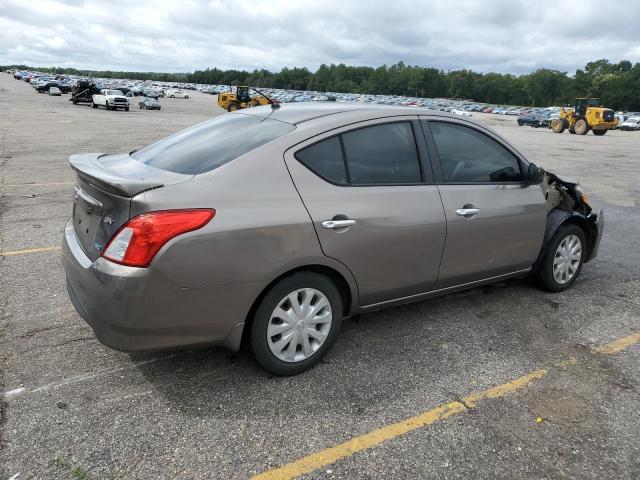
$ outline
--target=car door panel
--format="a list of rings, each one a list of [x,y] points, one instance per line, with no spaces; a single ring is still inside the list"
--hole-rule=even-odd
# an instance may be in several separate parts
[[[429,291],[436,282],[446,234],[446,222],[439,192],[435,185],[340,186],[328,182],[306,167],[294,156],[295,152],[318,141],[321,137],[309,141],[285,153],[285,162],[314,225],[324,254],[341,262],[353,273],[359,289],[359,304],[363,306]],[[355,221],[352,226],[337,229],[323,228],[323,222],[348,219]]]
[[[447,238],[437,282],[435,288],[440,289],[527,269],[534,263],[540,250],[546,223],[546,201],[539,185],[526,185],[521,180],[522,159],[511,147],[489,132],[466,123],[437,119],[423,124],[434,167],[434,176],[439,188],[447,220]],[[448,132],[449,138],[439,137],[438,125],[447,127],[453,125]],[[482,165],[486,166],[482,181]],[[472,215],[464,215],[468,210]]]
[[[529,268],[537,258],[545,229],[546,213],[543,194],[539,186],[530,186],[524,188],[520,185],[448,185],[444,184],[439,186],[447,220],[447,240],[436,288],[444,288],[473,281]],[[480,213],[471,217],[460,216],[455,212],[467,205],[477,209]]]

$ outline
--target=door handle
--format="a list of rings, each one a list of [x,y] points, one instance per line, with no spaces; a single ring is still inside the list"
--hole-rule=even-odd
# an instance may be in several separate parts
[[[329,220],[323,221],[321,225],[325,229],[332,229],[336,230],[348,228],[356,224],[356,220],[348,219],[343,220]]]
[[[456,214],[459,216],[470,217],[474,216],[480,213],[480,209],[476,208],[461,208],[456,210]]]

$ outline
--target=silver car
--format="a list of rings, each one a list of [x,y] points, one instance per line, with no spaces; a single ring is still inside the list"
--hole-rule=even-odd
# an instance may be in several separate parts
[[[577,183],[540,170],[494,131],[464,118],[422,109],[315,102],[258,107],[224,114],[128,154],[85,154],[69,157],[77,176],[72,217],[66,226],[62,248],[69,295],[75,307],[105,345],[127,351],[164,349],[212,343],[236,350],[246,341],[260,365],[279,376],[299,373],[318,362],[334,343],[344,317],[420,300],[513,277],[531,275],[546,291],[563,291],[574,283],[584,264],[596,256],[603,229],[603,213],[594,213]]]

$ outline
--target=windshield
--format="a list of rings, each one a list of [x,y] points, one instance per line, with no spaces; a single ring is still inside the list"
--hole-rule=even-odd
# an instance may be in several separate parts
[[[122,96],[124,94],[119,90],[107,90],[106,93],[106,95],[118,95]]]
[[[212,119],[181,131],[132,153],[131,157],[140,162],[161,169],[183,174],[194,175],[214,170],[238,157],[294,130],[295,126],[287,123],[258,116],[238,114],[223,114]]]

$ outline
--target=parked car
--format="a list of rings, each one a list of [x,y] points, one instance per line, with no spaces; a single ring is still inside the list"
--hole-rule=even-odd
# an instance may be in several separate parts
[[[108,110],[116,110],[121,108],[129,112],[129,100],[120,90],[106,89],[102,89],[100,93],[92,95],[92,108],[98,108],[99,106],[103,106]]]
[[[165,97],[174,98],[181,98],[188,99],[189,95],[181,90],[167,90],[164,95]]]
[[[139,109],[156,110],[160,110],[161,106],[157,98],[147,97],[143,97],[139,103]]]
[[[631,131],[635,131],[640,130],[640,117],[630,117],[622,123],[619,127],[622,130]]]
[[[51,96],[61,96],[62,92],[58,87],[52,86],[51,86],[48,91],[48,94]]]
[[[525,114],[518,117],[517,122],[519,126],[527,125],[531,126],[535,128],[544,127],[548,127],[550,123],[549,113],[529,112]]]
[[[58,83],[55,81],[47,81],[45,82],[41,82],[35,87],[37,92],[40,93],[48,93],[49,89],[52,87],[58,87]]]
[[[158,99],[161,95],[159,92],[151,88],[145,88],[142,93],[145,97],[154,98]]]
[[[457,115],[467,117],[471,117],[472,115],[472,113],[462,109],[458,109],[454,108],[455,109],[451,109],[451,113]]]
[[[278,375],[296,374],[316,364],[333,345],[344,317],[529,274],[547,291],[562,292],[574,283],[584,264],[596,256],[603,229],[603,213],[595,214],[577,183],[540,170],[496,132],[464,118],[422,109],[318,102],[258,107],[218,116],[128,154],[82,154],[70,156],[71,167],[77,172],[73,212],[64,232],[63,259],[70,299],[102,343],[124,351],[151,350],[212,343],[238,350],[244,337],[260,365]]]

